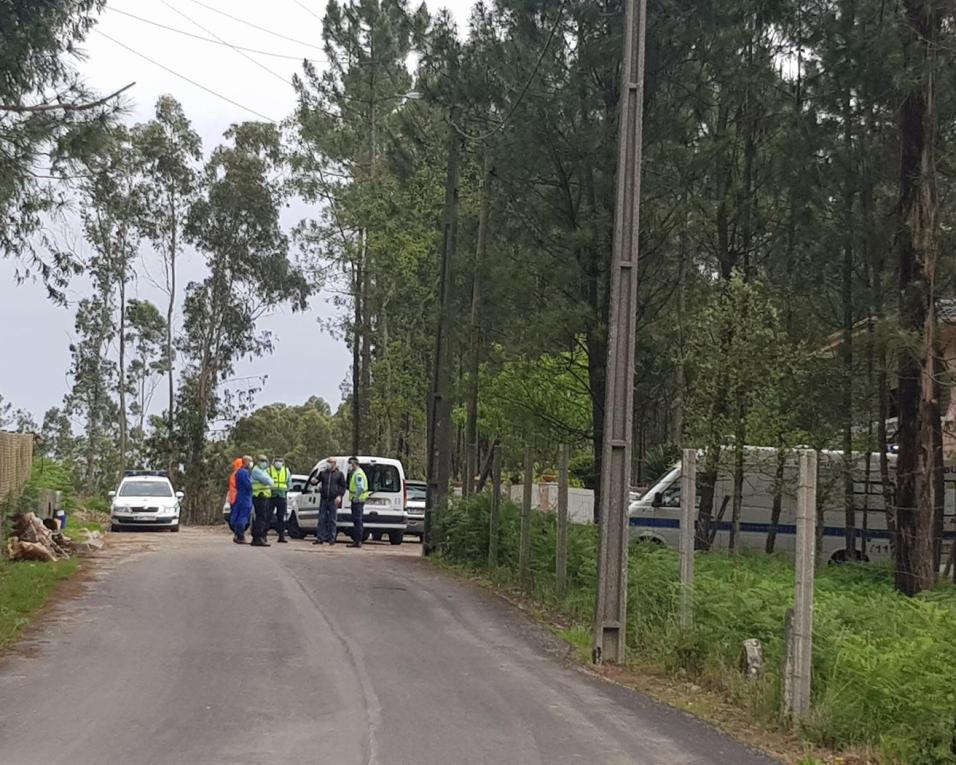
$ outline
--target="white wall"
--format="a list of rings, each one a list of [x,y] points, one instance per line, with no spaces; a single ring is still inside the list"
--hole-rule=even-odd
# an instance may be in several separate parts
[[[568,506],[569,520],[574,523],[585,524],[592,523],[593,519],[594,495],[592,490],[571,487],[568,494]],[[556,483],[532,484],[532,508],[547,512],[555,512],[557,505],[558,487]],[[523,500],[523,484],[510,485],[510,498],[513,503],[520,505]],[[509,487],[505,487],[505,491],[509,492]]]

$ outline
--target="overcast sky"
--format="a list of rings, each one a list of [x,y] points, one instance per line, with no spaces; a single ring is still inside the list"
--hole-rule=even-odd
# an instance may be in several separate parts
[[[78,66],[91,86],[106,94],[134,81],[136,85],[127,93],[130,110],[125,118],[130,124],[151,119],[156,98],[166,92],[178,98],[209,153],[231,123],[264,117],[282,120],[294,107],[294,95],[289,79],[303,57],[322,59],[321,46],[321,22],[326,0],[110,0],[96,27],[84,43],[87,59]],[[43,286],[30,282],[14,287],[14,263],[0,258],[0,323],[5,361],[0,372],[0,394],[15,406],[32,412],[39,423],[46,408],[59,405],[69,385],[68,374],[75,305],[63,309],[48,302]],[[340,385],[347,375],[351,358],[342,341],[320,328],[318,321],[338,318],[326,295],[319,294],[304,315],[281,310],[261,321],[261,328],[273,332],[277,348],[271,356],[238,365],[237,377],[269,375],[257,399],[260,405],[276,401],[298,403],[318,394],[335,407],[341,399]],[[161,302],[164,297],[151,282],[151,254],[145,249],[133,295]],[[227,46],[199,40],[143,22],[126,14],[204,37],[220,38],[230,44],[295,58],[248,53],[260,66]],[[474,0],[431,0],[429,8],[449,7],[462,27]],[[198,258],[192,253],[183,265],[181,284],[204,273]],[[299,204],[286,210],[282,218],[289,227],[310,211]],[[69,291],[72,302],[87,294],[88,284],[80,278]],[[163,394],[159,391],[153,408],[165,406]],[[236,19],[262,27],[257,29]]]

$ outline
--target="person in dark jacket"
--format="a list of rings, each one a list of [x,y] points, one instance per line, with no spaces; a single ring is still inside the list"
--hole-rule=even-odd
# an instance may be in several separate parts
[[[316,539],[313,544],[335,544],[337,509],[341,507],[342,499],[347,489],[346,479],[342,471],[338,469],[336,458],[330,457],[327,461],[327,466],[313,479],[320,497],[320,503],[316,531]]]
[[[234,507],[235,513],[233,524],[234,540],[237,544],[245,544],[245,529],[250,520],[253,507],[252,482],[250,470],[252,463],[252,458],[246,455],[243,459],[243,465],[236,473],[236,499]]]

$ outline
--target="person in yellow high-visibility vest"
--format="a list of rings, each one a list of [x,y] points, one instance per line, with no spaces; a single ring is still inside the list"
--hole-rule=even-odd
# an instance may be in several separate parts
[[[286,532],[287,496],[291,475],[289,469],[285,466],[283,457],[278,456],[274,458],[273,465],[269,467],[268,473],[273,482],[273,486],[271,491],[272,511],[277,530],[279,543],[287,543]]]
[[[352,525],[352,535],[353,541],[348,547],[361,548],[364,534],[364,507],[370,493],[368,480],[356,457],[350,457],[348,461],[349,470],[348,477],[348,484],[351,507]]]
[[[253,539],[251,545],[258,547],[266,547],[270,546],[266,539],[268,530],[271,523],[271,512],[272,508],[271,493],[273,482],[267,471],[269,466],[268,458],[264,455],[259,455],[258,462],[251,471],[253,502],[255,513],[255,520],[253,524]]]

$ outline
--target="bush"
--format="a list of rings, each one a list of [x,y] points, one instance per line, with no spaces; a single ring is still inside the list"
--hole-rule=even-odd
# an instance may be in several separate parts
[[[913,599],[895,593],[891,570],[868,566],[833,566],[819,572],[815,595],[813,711],[802,732],[808,739],[837,748],[859,748],[877,751],[886,762],[931,765],[956,762],[952,746],[956,706],[956,591],[950,584]],[[766,723],[778,720],[785,615],[793,601],[793,560],[781,555],[703,553],[697,555],[694,600],[695,628],[686,635],[678,628],[678,556],[672,550],[635,543],[629,559],[628,647],[631,658],[691,677],[730,696]],[[573,630],[587,629],[594,611],[597,536],[595,527],[571,525],[569,535],[567,597],[559,602],[554,585],[555,516],[534,512],[532,528],[532,597],[570,618]],[[489,496],[485,495],[452,503],[444,520],[443,556],[450,561],[483,571],[487,561]],[[498,568],[492,579],[507,585],[518,584],[519,509],[509,502],[502,502]],[[742,640],[758,637],[764,645],[766,676],[758,683],[745,682],[738,669]]]

